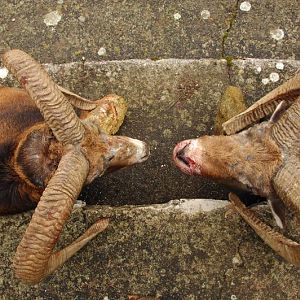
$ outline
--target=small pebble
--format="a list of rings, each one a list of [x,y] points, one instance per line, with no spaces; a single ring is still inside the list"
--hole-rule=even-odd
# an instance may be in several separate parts
[[[76,200],[76,201],[73,206],[73,209],[80,208],[82,208],[86,206],[86,202],[85,202],[81,200]]]
[[[12,22],[16,22],[14,21],[17,19],[13,18],[11,20]]]
[[[79,18],[78,18],[80,22],[85,22],[85,17],[83,16],[79,16]]]
[[[56,26],[58,24],[62,17],[59,13],[58,11],[53,11],[45,15],[44,16],[44,23],[48,26]]]
[[[268,79],[270,78],[263,78],[262,81],[263,84],[266,85],[268,84],[270,80]]]
[[[176,13],[173,15],[175,20],[177,20],[181,19],[181,14],[180,13]]]
[[[203,10],[202,12],[201,10],[201,15],[202,19],[206,19],[205,20],[210,18],[210,12],[207,10]]]
[[[237,300],[237,296],[235,295],[231,295],[230,299],[233,300]]]
[[[278,73],[274,72],[272,72],[269,77],[272,82],[276,82],[279,81],[280,78]]]
[[[57,3],[59,4],[63,4],[65,2],[62,0],[58,0]]]
[[[240,10],[243,11],[247,12],[250,11],[251,7],[251,5],[249,1],[245,1],[241,3],[240,6]]]
[[[5,79],[7,77],[8,73],[8,69],[4,67],[2,68],[0,68],[0,77],[1,79]]]
[[[271,37],[276,40],[279,41],[284,38],[284,34],[285,35],[283,30],[278,28],[278,29],[271,30],[270,33]]]
[[[284,68],[284,64],[282,62],[278,62],[277,64],[276,62],[276,69],[281,70],[285,69]]]
[[[97,51],[99,52],[97,52],[99,56],[103,56],[106,55],[106,49],[103,47],[102,47]]]

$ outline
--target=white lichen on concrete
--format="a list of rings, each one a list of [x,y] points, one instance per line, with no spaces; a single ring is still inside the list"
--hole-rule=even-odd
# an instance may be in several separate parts
[[[275,66],[277,68],[275,69],[282,70],[284,69],[284,64],[281,62],[277,62]]]
[[[44,16],[44,23],[48,26],[55,26],[61,21],[62,17],[59,13],[58,11],[53,11],[45,15]]]
[[[272,30],[270,32],[271,37],[276,40],[279,41],[283,39],[285,34],[283,30],[279,28]]]
[[[243,1],[240,5],[240,10],[246,12],[250,11],[251,7],[251,3],[248,1]]]
[[[269,77],[272,82],[276,82],[279,81],[280,78],[278,73],[274,72],[272,72],[269,76]]]
[[[210,18],[210,12],[207,10],[202,10],[201,13],[202,20],[203,18],[205,20]]]
[[[260,74],[262,70],[263,69],[259,66],[255,68],[255,72],[256,74]]]
[[[266,85],[269,83],[270,79],[268,78],[263,78],[262,81],[263,84]]]
[[[5,79],[7,77],[8,73],[8,69],[4,67],[2,68],[0,68],[0,77],[1,79]]]
[[[99,56],[103,56],[106,55],[107,51],[106,53],[106,48],[105,47],[101,47],[98,51],[99,52],[97,52]]]
[[[181,19],[181,14],[179,13],[175,13],[173,16],[175,20],[177,20]]]

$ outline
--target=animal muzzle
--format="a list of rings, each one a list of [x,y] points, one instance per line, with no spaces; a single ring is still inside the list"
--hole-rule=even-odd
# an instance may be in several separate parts
[[[141,163],[148,159],[150,153],[149,146],[145,142],[127,137],[121,136],[109,136],[109,143],[111,147],[111,157],[109,163],[109,168],[120,168],[138,163]]]
[[[186,140],[181,142],[176,145],[173,151],[173,159],[175,163],[176,166],[183,172],[189,175],[193,175],[196,171],[196,164],[193,153],[194,153],[196,144],[196,140]]]

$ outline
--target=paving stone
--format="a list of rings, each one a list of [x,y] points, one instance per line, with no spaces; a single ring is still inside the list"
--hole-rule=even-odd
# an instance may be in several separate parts
[[[21,284],[12,275],[11,262],[15,250],[30,218],[30,213],[0,218],[0,237],[1,241],[0,254],[0,298],[5,300],[18,299],[105,299],[113,300],[128,299],[127,295],[136,294],[147,296],[160,296],[162,300],[193,299],[265,299],[267,293],[268,299],[299,299],[300,270],[285,262],[260,240],[248,225],[243,222],[237,214],[225,219],[226,203],[214,200],[190,199],[192,200],[176,200],[166,204],[141,207],[92,207],[82,210],[76,210],[72,215],[60,239],[59,248],[68,244],[100,217],[111,217],[111,222],[107,230],[92,241],[51,276],[41,283],[32,287]],[[274,225],[270,219],[271,215],[265,207],[261,207],[257,210],[267,221]],[[290,229],[299,235],[299,227],[296,220],[292,220]]]

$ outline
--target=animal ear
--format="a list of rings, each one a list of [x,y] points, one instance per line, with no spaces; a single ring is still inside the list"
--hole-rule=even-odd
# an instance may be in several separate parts
[[[73,106],[82,110],[85,110],[90,111],[96,108],[96,103],[78,95],[58,85],[57,86],[58,88],[64,95]]]
[[[273,186],[275,191],[278,196],[290,210],[300,214],[300,162],[299,158],[295,157],[290,157],[289,159],[276,174],[273,179]],[[297,151],[300,147],[296,147]]]
[[[75,144],[81,141],[85,133],[85,129],[79,118],[77,116],[72,106],[46,72],[31,56],[20,50],[10,50],[3,55],[3,63],[17,78],[21,85],[25,88],[40,110],[46,122],[52,130],[57,140],[65,144]]]
[[[91,118],[96,121],[103,132],[110,135],[114,134],[118,131],[124,120],[127,110],[127,104],[124,98],[120,96],[112,94],[105,97],[99,100],[95,101],[97,106],[96,108],[89,112],[86,116],[89,120]]]
[[[16,276],[25,282],[33,284],[37,283],[45,276],[56,269],[98,233],[104,229],[107,225],[107,221],[101,222],[94,226],[85,234],[68,247],[57,253],[51,253],[56,243],[64,224],[72,211],[73,205],[79,194],[89,172],[89,164],[84,155],[72,146],[71,150],[63,156],[54,175],[50,180],[41,198],[33,215],[30,223],[18,247],[14,260],[14,265]]]
[[[229,198],[232,203],[234,207],[243,218],[261,238],[268,245],[275,251],[285,259],[296,266],[300,267],[300,244],[285,237],[260,220],[254,212],[254,211],[248,209],[240,200],[234,193],[230,193]]]
[[[278,87],[273,90],[256,102],[246,110],[240,114],[232,118],[223,124],[223,128],[226,134],[233,134],[257,122],[264,117],[271,115],[275,110],[278,105],[281,101],[285,100],[288,107],[300,94],[300,72],[292,78]]]

